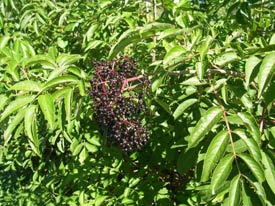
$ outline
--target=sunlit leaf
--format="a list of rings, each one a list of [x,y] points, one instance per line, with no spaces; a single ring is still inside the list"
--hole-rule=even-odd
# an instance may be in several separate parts
[[[239,205],[240,201],[241,186],[240,181],[240,177],[241,176],[237,175],[231,180],[229,191],[229,206],[235,206]]]
[[[7,144],[12,137],[12,134],[17,126],[20,124],[23,119],[25,115],[25,110],[20,110],[12,120],[9,124],[4,133],[4,145],[8,145]]]
[[[22,81],[15,84],[9,89],[11,90],[32,91],[38,92],[41,91],[42,87],[40,83],[36,81],[28,80],[24,80],[26,81]]]
[[[201,177],[201,181],[207,181],[209,178],[211,172],[214,168],[217,163],[222,157],[223,156],[225,151],[228,144],[229,139],[229,135],[228,131],[221,131],[215,136],[208,147],[207,151],[205,155],[202,173]]]
[[[265,180],[264,173],[264,171],[261,165],[250,156],[246,154],[238,154],[238,158],[239,157],[244,161],[251,171],[258,181],[261,183]]]
[[[223,113],[221,108],[219,107],[212,107],[206,111],[198,122],[190,135],[187,140],[188,142],[188,148],[196,147],[203,139],[205,136],[220,119]]]
[[[269,158],[268,154],[263,151],[261,151],[262,157],[262,162],[264,166],[264,172],[266,180],[269,186],[275,195],[275,167],[274,163],[270,157]]]
[[[173,114],[174,119],[176,119],[182,115],[184,111],[198,101],[197,100],[197,99],[190,98],[192,99],[188,99],[180,104],[176,109]]]
[[[232,163],[234,159],[232,154],[229,154],[227,155],[221,159],[219,163],[213,173],[211,180],[211,188],[212,194],[216,194],[217,189],[222,186],[229,175],[231,171],[232,167]]]
[[[265,89],[269,84],[274,75],[275,69],[275,53],[273,52],[274,53],[267,54],[264,58],[260,67],[258,78],[259,91],[258,92],[258,97],[259,99],[262,95]]]
[[[36,114],[37,106],[35,105],[30,105],[26,110],[24,122],[25,128],[25,132],[28,137],[30,145],[32,149],[37,155],[41,157],[41,153],[39,147],[39,142],[37,132],[36,118]]]
[[[52,96],[53,95],[47,94],[43,95],[40,95],[38,98],[38,102],[43,113],[45,118],[47,121],[49,125],[49,129],[52,130],[54,129],[55,125],[55,109],[54,100]]]
[[[238,115],[242,120],[245,125],[248,129],[253,138],[256,142],[259,146],[261,142],[261,137],[259,127],[256,122],[254,118],[248,113],[243,113],[239,112]]]
[[[10,102],[8,106],[5,109],[1,115],[0,122],[2,121],[11,114],[17,110],[23,107],[34,100],[35,96],[29,95],[23,95],[25,96],[20,96],[15,99],[14,101]]]

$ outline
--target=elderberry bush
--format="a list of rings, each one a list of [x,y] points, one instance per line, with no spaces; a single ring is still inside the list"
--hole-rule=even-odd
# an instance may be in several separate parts
[[[148,79],[143,75],[137,75],[137,67],[135,62],[127,56],[125,56],[118,59],[107,61],[98,61],[94,62],[95,71],[93,79],[91,81],[91,89],[90,94],[93,99],[95,114],[95,119],[99,125],[101,134],[106,134],[109,141],[114,142],[121,147],[123,151],[130,152],[142,148],[148,140],[149,136],[147,128],[142,124],[142,120],[144,117],[146,107],[143,100],[144,95],[148,87]]]

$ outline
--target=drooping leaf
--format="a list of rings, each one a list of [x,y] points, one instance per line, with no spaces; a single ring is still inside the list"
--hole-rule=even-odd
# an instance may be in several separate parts
[[[247,128],[251,135],[258,145],[260,145],[261,141],[261,136],[260,132],[259,127],[256,122],[254,118],[248,113],[243,113],[239,112],[238,115],[240,117]]]
[[[192,98],[190,99],[189,99],[181,103],[176,109],[173,114],[174,119],[176,119],[182,115],[184,111],[198,101],[197,100],[197,99]]]
[[[201,181],[203,181],[203,182],[208,180],[211,172],[214,168],[217,163],[221,158],[223,156],[225,151],[228,144],[229,139],[229,135],[228,131],[221,131],[215,136],[208,147],[207,151],[205,155],[202,173],[201,177]]]
[[[116,56],[119,52],[122,52],[125,47],[132,43],[134,43],[140,41],[141,39],[145,39],[155,35],[158,32],[160,32],[169,28],[172,28],[173,26],[172,24],[156,22],[154,22],[149,24],[148,24],[143,27],[140,27],[136,29],[130,29],[123,33],[118,40],[118,41],[110,50],[108,58],[111,59]]]
[[[235,51],[229,51],[231,52],[227,52],[223,53],[215,59],[214,63],[221,67],[222,67],[228,64],[229,63],[236,61],[238,61],[240,59]]]
[[[73,88],[72,90],[71,88],[67,90],[64,96],[64,102],[66,115],[66,119],[68,123],[69,125],[71,121],[71,112],[72,104],[71,106],[73,95]]]
[[[20,96],[18,97],[7,106],[1,115],[0,122],[2,121],[11,114],[17,110],[23,107],[34,100],[35,96],[31,95],[23,95],[25,96]]]
[[[4,133],[4,145],[7,145],[12,136],[12,134],[17,126],[20,124],[23,119],[25,114],[25,110],[19,110],[19,111],[9,124]]]
[[[43,85],[43,90],[45,90],[49,88],[50,87],[57,86],[55,85],[61,84],[73,82],[77,82],[79,80],[76,76],[70,75],[62,75],[64,76],[56,77],[45,83],[44,87]]]
[[[223,112],[221,108],[219,107],[212,107],[206,111],[198,122],[190,135],[187,139],[188,143],[188,148],[196,147],[203,139],[205,136],[220,119],[222,115]]]
[[[38,98],[38,102],[41,109],[43,113],[45,118],[47,121],[49,125],[49,129],[52,130],[55,128],[55,110],[54,99],[51,94],[48,94],[48,93],[44,95],[40,95]]]
[[[269,84],[274,75],[275,69],[275,52],[268,54],[264,57],[264,58],[260,67],[258,78],[258,82],[259,88],[258,93],[258,97],[259,99],[262,95],[265,89]]]
[[[182,151],[178,158],[177,163],[177,171],[182,175],[184,175],[188,169],[189,169],[195,166],[196,162],[198,158],[198,154],[199,154],[198,148],[193,148],[189,150],[185,152],[186,151]]]
[[[68,66],[77,61],[81,59],[81,56],[77,54],[62,54],[57,57],[56,61],[60,67],[63,67]]]
[[[229,154],[227,155],[221,159],[213,173],[211,181],[211,188],[212,194],[216,194],[216,192],[218,189],[218,188],[222,186],[229,175],[231,171],[232,167],[232,163],[234,159],[232,154]]]
[[[255,56],[252,56],[246,60],[245,69],[245,85],[247,89],[249,85],[252,79],[251,80],[252,76],[252,75],[255,70],[256,66],[261,62],[261,60]]]
[[[237,130],[232,131],[236,134],[243,140],[246,145],[248,149],[248,150],[252,156],[256,161],[260,161],[261,159],[261,155],[259,146],[255,141],[254,139],[250,137],[251,138],[249,138],[244,130],[240,129],[235,129]]]
[[[275,166],[272,160],[268,155],[268,154],[263,151],[261,151],[262,157],[262,162],[264,166],[264,172],[266,180],[269,186],[275,195]]]
[[[32,149],[37,155],[41,157],[41,153],[39,147],[39,142],[37,132],[36,118],[36,114],[37,106],[35,105],[30,105],[26,110],[24,121],[25,128],[25,132],[28,137],[29,143]]]
[[[3,49],[6,45],[10,39],[10,36],[6,35],[0,38],[0,49]]]
[[[207,36],[200,49],[199,48],[200,54],[200,58],[201,62],[203,62],[207,55],[209,49],[213,40],[213,37],[209,36]]]
[[[32,91],[37,92],[41,91],[42,88],[40,83],[36,81],[28,80],[24,80],[26,81],[21,81],[13,85],[10,89],[11,90],[29,91]]]
[[[256,178],[259,182],[260,183],[261,183],[265,180],[264,171],[261,165],[250,156],[246,154],[238,154],[238,158],[239,157],[244,161],[251,171]]]
[[[0,97],[0,112],[8,102],[9,99],[5,94],[1,94]]]
[[[240,200],[241,194],[240,196],[241,190],[240,177],[241,176],[237,175],[231,180],[229,191],[229,206],[238,206],[240,202]]]
[[[184,52],[185,54],[186,50],[184,47],[180,46],[176,46],[174,47],[168,51],[163,60],[164,68],[166,68],[179,62],[185,58]]]

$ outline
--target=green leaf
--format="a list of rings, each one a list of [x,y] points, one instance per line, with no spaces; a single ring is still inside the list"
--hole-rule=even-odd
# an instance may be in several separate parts
[[[36,81],[28,80],[24,80],[26,81],[22,81],[17,83],[12,86],[11,86],[10,90],[29,91],[33,91],[37,92],[41,91],[42,88],[40,83]]]
[[[23,119],[25,115],[25,110],[19,110],[19,111],[16,115],[8,125],[9,126],[5,129],[4,136],[4,145],[8,145],[7,144],[11,138],[12,136],[12,134],[15,128],[20,124]]]
[[[221,118],[223,112],[221,108],[219,107],[212,107],[206,111],[198,122],[190,135],[187,140],[188,142],[188,148],[196,147],[203,139],[204,137],[212,128],[220,119],[220,116]]]
[[[221,159],[221,160],[214,171],[211,180],[211,188],[212,194],[216,194],[217,190],[222,186],[229,175],[231,171],[232,167],[232,163],[234,159],[232,154],[229,154],[227,155]]]
[[[5,95],[3,94],[1,95],[0,96],[0,112],[8,102],[9,98]]]
[[[241,180],[242,186],[241,184],[242,188],[242,200],[243,206],[249,206],[253,205],[252,203],[252,199],[248,193],[249,192],[248,187],[243,180],[242,182]]]
[[[245,125],[248,129],[253,138],[259,146],[261,143],[261,136],[260,131],[255,119],[248,113],[240,113],[239,111],[238,115],[242,120]]]
[[[108,58],[111,59],[115,57],[118,53],[123,51],[124,48],[130,44],[139,40],[140,40],[140,36],[139,32],[135,29],[135,30],[130,29],[128,30],[122,34],[118,40],[118,41],[111,49],[109,53],[109,54]]]
[[[53,61],[51,57],[44,55],[38,55],[31,57],[27,59],[23,62],[23,66],[25,67],[32,66],[38,64],[42,65],[43,68],[48,69],[54,70],[54,69],[58,68],[57,64]]]
[[[23,95],[25,96],[20,96],[18,97],[7,106],[1,115],[0,122],[2,121],[11,114],[17,110],[23,107],[34,100],[35,96],[31,95]]]
[[[79,155],[79,159],[80,163],[82,163],[86,160],[89,155],[87,150],[84,146],[80,154]]]
[[[0,38],[0,49],[3,49],[7,44],[10,39],[10,36],[4,36]]]
[[[229,206],[238,206],[240,203],[240,197],[241,189],[240,180],[240,176],[238,175],[236,175],[231,181],[229,189]]]
[[[263,151],[262,152],[262,162],[264,166],[264,170],[265,178],[269,186],[275,195],[275,167],[273,162],[271,158]]]
[[[71,75],[62,75],[64,76],[57,77],[53,79],[52,79],[44,84],[43,89],[44,90],[48,89],[50,87],[57,86],[55,85],[62,84],[71,82],[75,82],[77,83],[79,79],[75,76]]]
[[[65,107],[66,119],[68,123],[69,125],[71,121],[71,111],[72,105],[73,93],[73,89],[69,88],[66,92],[64,96],[64,103]]]
[[[108,58],[111,59],[115,57],[118,53],[123,51],[124,48],[130,44],[140,41],[141,39],[145,39],[153,36],[158,32],[160,32],[169,28],[171,28],[174,26],[171,24],[156,22],[155,22],[145,25],[144,27],[140,27],[136,29],[130,29],[126,31],[122,34],[118,40],[118,41],[111,49],[109,53]]]
[[[56,61],[60,67],[63,67],[68,66],[75,62],[76,62],[82,58],[80,55],[76,54],[72,55],[74,54],[62,54],[58,56],[56,60]]]
[[[217,163],[221,158],[224,154],[225,151],[228,144],[229,139],[229,135],[228,131],[221,131],[215,136],[208,147],[207,151],[205,155],[202,173],[201,177],[201,181],[205,182],[206,181],[208,180],[211,172],[214,168]]]
[[[197,99],[192,98],[190,99],[189,99],[181,103],[176,109],[173,114],[174,119],[176,119],[182,115],[185,110],[198,101]]]
[[[258,78],[258,83],[259,87],[258,94],[258,98],[260,98],[265,89],[269,84],[274,75],[275,69],[275,53],[273,52],[274,53],[267,54],[264,58],[260,67]]]
[[[49,129],[52,130],[55,128],[55,110],[54,99],[51,94],[47,94],[43,95],[40,95],[38,98],[38,102],[43,113],[45,118],[47,121],[49,125]]]
[[[72,155],[74,156],[78,155],[83,147],[83,143],[82,145],[81,143],[71,148],[73,149],[72,152],[73,152]]]
[[[30,105],[26,110],[24,121],[25,127],[25,132],[28,137],[29,142],[32,149],[39,157],[41,157],[41,153],[39,147],[39,142],[37,134],[36,116],[37,105]]]
[[[223,53],[214,60],[214,63],[219,66],[222,67],[228,64],[229,63],[240,60],[240,59],[237,54],[236,52],[232,51],[228,52]]]
[[[263,169],[260,164],[256,161],[250,156],[246,154],[238,154],[238,158],[239,157],[244,161],[251,171],[258,181],[261,183],[265,180],[264,172]]]
[[[173,65],[181,61],[185,58],[185,55],[183,55],[186,51],[186,49],[184,47],[176,45],[177,46],[175,46],[171,49],[168,51],[163,60],[164,68],[166,68],[170,66],[171,65]]]
[[[249,57],[246,61],[245,68],[245,85],[247,89],[249,85],[252,80],[251,77],[252,79],[252,75],[254,72],[256,67],[261,61],[261,59],[260,59],[255,56],[253,56]]]
[[[207,36],[200,49],[199,48],[200,55],[200,59],[202,63],[207,55],[209,48],[210,47],[213,40],[213,37],[209,36]]]
[[[97,195],[95,199],[95,206],[99,206],[103,204],[102,203],[109,197],[107,196]]]
[[[177,163],[177,171],[182,175],[186,174],[186,170],[187,172],[190,168],[194,167],[197,161],[199,152],[198,148],[191,148],[191,149],[185,152],[186,151],[182,151],[178,158]]]
[[[85,146],[88,151],[92,153],[94,153],[98,151],[98,147],[94,145],[87,142],[85,142]]]
[[[237,130],[232,131],[236,134],[243,140],[247,147],[249,152],[256,161],[260,161],[261,159],[261,155],[259,146],[255,141],[253,138],[248,138],[246,132],[244,130],[240,129],[235,129]]]

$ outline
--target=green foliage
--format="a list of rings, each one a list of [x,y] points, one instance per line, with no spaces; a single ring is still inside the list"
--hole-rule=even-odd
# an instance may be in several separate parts
[[[0,205],[83,205],[270,205],[274,205],[275,195],[275,129],[274,124],[275,72],[275,7],[273,1],[217,1],[197,1],[181,0],[176,3],[172,1],[110,1],[4,0],[0,2],[0,192]],[[141,72],[147,75],[151,82],[151,90],[146,99],[148,114],[145,122],[150,130],[150,141],[143,149],[127,155],[101,135],[93,117],[93,101],[89,95],[89,83],[94,71],[92,60],[111,59],[125,53],[135,59]]]

